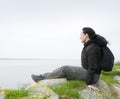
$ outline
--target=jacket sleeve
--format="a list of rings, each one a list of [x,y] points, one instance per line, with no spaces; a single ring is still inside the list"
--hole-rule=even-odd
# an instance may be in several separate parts
[[[88,67],[87,78],[87,85],[90,85],[94,84],[94,73],[95,75],[97,68],[98,70],[98,62],[99,58],[98,60],[100,48],[96,47],[90,47],[88,51],[87,49],[87,56],[89,68]]]

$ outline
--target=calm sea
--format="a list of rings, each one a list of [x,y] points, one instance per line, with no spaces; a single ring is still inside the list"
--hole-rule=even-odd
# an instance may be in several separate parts
[[[80,59],[33,59],[35,60],[29,59],[8,59],[4,60],[6,59],[1,59],[0,62],[0,88],[18,88],[20,85],[25,84],[35,84],[35,83],[31,78],[31,74],[39,74],[48,72],[52,72],[55,69],[61,66],[66,65],[78,66],[82,65],[80,63]]]

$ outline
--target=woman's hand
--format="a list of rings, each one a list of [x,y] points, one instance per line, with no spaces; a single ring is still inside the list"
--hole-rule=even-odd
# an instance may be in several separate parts
[[[88,85],[88,88],[91,90],[95,91],[99,91],[100,90],[96,87],[92,85]]]

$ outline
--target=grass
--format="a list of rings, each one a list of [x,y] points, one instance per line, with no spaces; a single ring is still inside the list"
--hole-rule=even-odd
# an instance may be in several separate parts
[[[85,85],[85,82],[84,81],[72,80],[72,81],[67,81],[67,82],[61,85],[58,86],[57,87],[53,88],[54,91],[59,95],[62,97],[63,96],[66,97],[66,99],[69,98],[69,99],[78,99],[79,98],[79,93],[78,93],[79,91],[78,90],[81,90],[85,88],[86,85]],[[72,97],[70,98],[70,97]],[[67,96],[67,97],[66,96]]]
[[[67,81],[67,82],[56,87],[51,88],[54,90],[52,91],[55,91],[61,98],[59,99],[79,99],[80,96],[79,91],[85,88],[86,86],[85,82],[84,81],[74,80],[70,80],[72,81]],[[6,97],[5,99],[29,99],[27,98],[29,91],[30,90],[25,90],[26,86],[27,85],[24,85],[20,88],[16,89],[12,90],[14,89],[8,89],[10,90],[6,89],[5,92],[4,90]],[[113,84],[118,82],[112,78],[116,75],[119,75],[120,77],[120,62],[116,62],[114,65],[113,71],[109,72],[104,72],[103,70],[101,76],[100,80],[101,79],[107,83],[108,85]]]
[[[85,88],[86,86],[85,82],[83,81],[74,80],[72,81],[68,81],[65,83],[61,85],[54,88],[53,89],[58,95],[62,97],[63,96],[68,96],[65,98],[62,99],[80,99],[77,97],[80,97],[78,91],[79,90],[81,90]],[[113,71],[109,72],[106,72],[102,71],[101,78],[100,79],[106,82],[108,85],[117,83],[117,81],[112,78],[116,75],[120,75],[120,62],[116,62],[114,65]]]
[[[6,98],[4,99],[20,99],[24,97],[28,96],[28,90],[21,89],[17,90],[18,89],[14,90],[15,89],[10,89],[5,91]]]
[[[119,61],[115,63],[115,66],[120,66],[120,62]]]
[[[29,90],[26,90],[25,87],[27,85],[22,85],[22,87],[17,89],[5,89],[4,91],[5,95],[5,99],[27,99],[29,98],[25,98],[29,95]]]
[[[108,85],[117,83],[117,81],[112,78],[116,75],[120,75],[120,62],[117,62],[114,64],[113,71],[109,72],[106,72],[102,71],[101,78],[101,79],[107,83]]]

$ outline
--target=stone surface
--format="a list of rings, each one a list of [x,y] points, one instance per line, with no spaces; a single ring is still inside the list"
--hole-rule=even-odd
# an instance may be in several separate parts
[[[64,79],[50,79],[39,81],[36,85],[29,88],[30,89],[29,98],[30,99],[34,99],[32,98],[37,99],[59,99],[59,96],[49,87],[53,87],[66,82],[67,80],[63,78]]]
[[[111,92],[113,97],[116,97],[116,99],[120,99],[120,84],[113,84],[115,85],[111,85]]]
[[[111,92],[109,87],[104,81],[100,80],[96,85],[99,89],[99,92],[92,91],[87,88],[82,90],[81,92],[80,90],[81,98],[82,99],[112,99],[112,97]]]
[[[3,91],[0,91],[0,99],[5,99],[5,96]]]
[[[120,76],[117,75],[113,77],[115,78],[113,79],[117,80],[120,85]]]
[[[30,93],[29,98],[30,99],[34,99],[32,98],[41,99],[59,99],[59,96],[50,89],[50,88],[46,86],[42,86],[38,88],[34,88],[30,91],[29,95]]]
[[[54,87],[64,83],[68,81],[64,78],[60,78],[58,79],[48,79],[40,81],[36,84],[28,88],[30,90],[29,95],[27,98],[24,99],[73,99],[72,97],[68,97],[63,95],[64,96],[59,96],[50,88],[53,87]],[[98,87],[100,91],[98,92],[92,91],[87,88],[87,87],[84,89],[79,91],[80,97],[80,99],[120,99],[120,85],[119,83],[115,84],[108,85],[108,84],[101,80],[100,80],[94,85]],[[0,99],[5,99],[4,91],[2,89],[0,92]],[[113,78],[119,82],[120,80],[120,76],[116,76]]]
[[[92,91],[87,88],[87,87],[84,89],[80,91],[79,90],[80,98],[81,99],[120,99],[120,84],[109,85],[109,87],[104,81],[100,80],[94,85],[98,87],[100,91],[98,92]],[[66,82],[67,80],[63,78],[64,79],[51,79],[43,80],[34,85],[35,86],[30,87],[30,90],[29,99],[59,99],[58,95],[50,88]],[[62,98],[59,98],[61,99],[71,99],[69,98],[62,97]],[[118,77],[117,78],[118,80]]]
[[[38,86],[48,86],[53,87],[64,83],[68,81],[64,78],[59,78],[57,79],[49,79],[43,80],[38,82]]]

